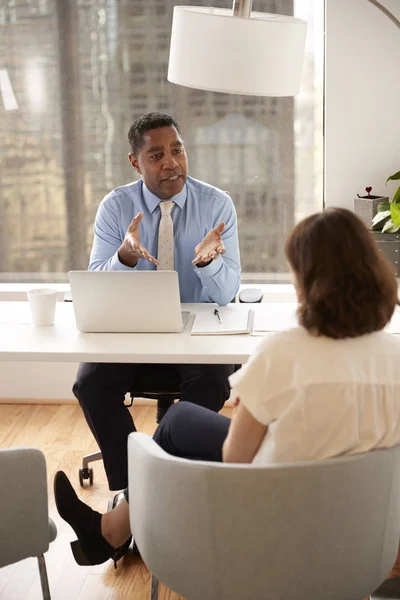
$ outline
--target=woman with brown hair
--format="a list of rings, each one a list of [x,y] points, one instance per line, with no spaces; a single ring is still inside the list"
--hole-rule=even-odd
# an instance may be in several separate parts
[[[298,298],[298,316],[299,326],[266,336],[246,365],[230,378],[237,410],[232,420],[199,406],[182,402],[171,407],[153,437],[166,452],[185,458],[263,464],[288,461],[321,460],[335,456],[359,453],[400,443],[400,337],[382,331],[393,315],[397,302],[397,284],[393,268],[379,252],[372,235],[354,214],[342,208],[332,208],[304,219],[297,225],[288,237],[285,250]],[[79,501],[65,474],[59,471],[55,479],[55,495],[59,513],[74,529],[78,538],[73,549],[76,560],[82,564],[95,564],[111,557],[130,535],[128,503],[124,500],[111,512],[101,515]]]

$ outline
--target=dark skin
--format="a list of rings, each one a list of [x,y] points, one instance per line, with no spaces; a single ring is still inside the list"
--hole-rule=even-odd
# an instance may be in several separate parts
[[[186,183],[188,170],[188,163],[187,156],[183,141],[175,127],[168,126],[150,130],[144,134],[144,142],[136,155],[129,153],[129,160],[132,166],[141,176],[148,189],[155,195],[163,200],[168,200],[180,192]],[[129,225],[127,232],[118,252],[120,261],[127,266],[135,267],[140,257],[147,260],[158,266],[158,260],[150,254],[140,241],[139,225],[144,213],[138,213]],[[205,266],[220,254],[226,252],[221,237],[225,224],[221,222],[207,234],[201,242],[194,249],[195,257],[192,263],[200,267]]]

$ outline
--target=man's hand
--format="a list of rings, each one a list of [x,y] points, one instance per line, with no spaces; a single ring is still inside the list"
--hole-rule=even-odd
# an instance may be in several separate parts
[[[220,222],[217,226],[212,229],[194,249],[195,254],[195,258],[191,263],[200,267],[205,266],[220,254],[224,254],[226,250],[222,240],[221,235],[225,227],[225,222]]]
[[[133,219],[129,226],[124,239],[118,251],[119,260],[123,264],[130,267],[135,267],[139,259],[142,258],[158,265],[159,261],[149,253],[145,247],[140,243],[139,224],[143,217],[143,213],[139,212]]]

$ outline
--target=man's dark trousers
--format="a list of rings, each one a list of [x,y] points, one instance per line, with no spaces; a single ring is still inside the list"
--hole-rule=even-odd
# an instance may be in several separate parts
[[[127,487],[127,436],[136,429],[128,408],[124,405],[125,395],[135,389],[135,382],[142,367],[140,364],[100,363],[81,363],[78,370],[77,379],[73,387],[73,391],[79,402],[89,426],[101,450],[110,490],[120,490]],[[233,365],[185,365],[170,365],[171,369],[177,369],[181,380],[180,393],[180,400],[194,403],[218,412],[229,397],[230,389],[228,378],[234,371]],[[155,380],[160,384],[157,377],[157,365],[152,365]]]

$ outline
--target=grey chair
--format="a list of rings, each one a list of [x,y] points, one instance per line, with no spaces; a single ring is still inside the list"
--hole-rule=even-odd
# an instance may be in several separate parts
[[[167,365],[160,365],[157,380],[154,379],[154,369],[146,369],[146,365],[144,365],[139,379],[136,383],[135,389],[130,392],[130,402],[125,405],[132,406],[133,402],[135,398],[142,398],[156,400],[157,404],[156,421],[159,424],[164,415],[174,402],[180,398],[180,380],[176,371]],[[80,485],[83,486],[86,479],[92,486],[94,479],[94,473],[90,463],[103,459],[101,451],[96,452],[83,456],[82,463],[78,473]],[[256,288],[249,288],[241,291],[238,295],[238,299],[239,303],[261,303],[263,299],[263,294],[262,289]],[[239,369],[241,365],[236,365],[236,369]]]
[[[189,461],[170,456],[146,435],[134,432],[128,439],[130,515],[132,533],[144,561],[152,573],[152,600],[158,597],[158,579],[188,600],[360,600],[372,592],[386,577],[396,558],[400,528],[400,446],[353,456],[320,461],[271,465],[266,467]]]
[[[1,482],[0,505],[0,567],[8,565],[30,557],[37,557],[39,568],[43,599],[50,600],[50,595],[44,554],[48,549],[50,544],[56,537],[57,532],[55,524],[48,515],[47,483],[45,457],[40,450],[33,448],[12,448],[0,450],[0,478]]]

